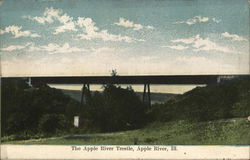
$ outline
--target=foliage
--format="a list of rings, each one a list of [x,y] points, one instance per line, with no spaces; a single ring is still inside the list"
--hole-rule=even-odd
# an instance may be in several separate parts
[[[158,104],[152,107],[152,108],[148,113],[152,121],[158,120],[159,121],[165,121],[187,119],[193,121],[204,121],[222,119],[237,117],[246,117],[250,115],[250,80],[240,80],[227,83],[220,85],[216,85],[204,87],[198,87],[180,96],[175,97],[164,104]]]
[[[39,130],[40,131],[45,134],[52,134],[52,135],[58,132],[64,131],[65,129],[69,128],[69,123],[67,123],[65,116],[62,114],[45,114],[40,118],[38,126]]]
[[[82,117],[84,117],[86,122],[87,119],[91,121],[90,125],[98,127],[102,131],[116,131],[121,130],[134,129],[142,126],[145,122],[145,112],[146,108],[134,91],[130,88],[124,89],[118,86],[112,85],[104,85],[104,89],[103,93],[95,92],[92,97],[92,99],[88,105],[84,108],[84,112]]]
[[[74,113],[66,114],[66,110],[70,110],[70,108],[76,108],[77,104],[79,107],[78,102],[73,100],[68,96],[64,95],[61,91],[50,87],[46,85],[41,85],[37,88],[32,88],[26,84],[25,80],[19,79],[15,79],[11,78],[9,79],[2,79],[2,86],[1,91],[2,89],[1,106],[1,115],[2,119],[1,126],[1,130],[2,136],[10,135],[13,134],[17,134],[34,135],[38,133],[39,129],[38,125],[40,120],[44,115],[49,114],[63,114],[67,116],[67,119],[71,119],[73,114]]]
[[[81,124],[82,124],[79,130],[87,132],[92,131],[112,131],[132,129],[140,127],[145,123],[145,112],[146,108],[131,87],[124,89],[118,86],[112,85],[105,85],[103,93],[96,92],[92,96],[88,98],[87,104],[81,108],[79,102],[65,95],[59,90],[51,88],[47,85],[41,84],[34,87],[29,87],[23,79],[2,79],[2,123],[1,127],[2,131],[2,136],[17,135],[23,135],[20,137],[31,137],[38,134],[49,135],[55,135],[59,132],[68,132],[73,131],[73,119],[74,115],[80,115]]]

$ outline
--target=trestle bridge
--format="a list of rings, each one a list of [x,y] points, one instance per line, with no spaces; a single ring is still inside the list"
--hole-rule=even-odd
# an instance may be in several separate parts
[[[143,102],[146,104],[151,105],[150,88],[150,84],[181,85],[211,85],[219,83],[223,81],[232,79],[236,77],[249,77],[249,75],[164,75],[160,76],[68,76],[46,77],[29,77],[29,83],[33,85],[42,84],[83,84],[82,91],[81,102],[81,106],[86,103],[86,95],[90,95],[90,85],[97,84],[102,84],[100,85],[107,84],[139,84],[144,85],[143,96]]]

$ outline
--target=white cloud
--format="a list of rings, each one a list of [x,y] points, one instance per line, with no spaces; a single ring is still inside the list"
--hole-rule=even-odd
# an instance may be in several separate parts
[[[10,33],[11,34],[15,37],[13,38],[25,37],[29,37],[34,38],[41,37],[40,35],[36,33],[32,33],[32,32],[28,30],[22,31],[22,27],[13,25],[11,26],[9,26],[2,30],[0,28],[0,34]]]
[[[200,22],[208,22],[209,20],[209,18],[207,17],[196,16],[192,19],[188,19],[186,23],[189,25],[190,25]]]
[[[212,21],[218,23],[222,22],[221,21],[220,19],[212,18]]]
[[[137,39],[126,36],[111,34],[106,30],[100,30],[96,25],[94,21],[90,18],[78,17],[77,24],[79,26],[83,29],[84,34],[80,34],[77,36],[81,39],[91,40],[92,39],[101,39],[105,41],[123,41],[127,42],[138,41],[145,41],[141,39]]]
[[[48,52],[49,54],[58,53],[67,53],[78,52],[85,51],[85,49],[76,47],[72,47],[67,43],[62,44],[64,45],[60,45],[53,43],[49,43],[49,44],[44,46],[40,46],[41,49]]]
[[[66,14],[63,15],[58,17],[57,17],[60,23],[64,24],[62,25],[57,27],[55,30],[54,34],[56,34],[64,32],[68,30],[71,31],[77,31],[75,24],[74,20],[73,22],[73,17],[71,17]]]
[[[55,20],[59,18],[62,13],[62,10],[51,8],[46,8],[44,13],[42,17],[34,16],[36,17],[27,16],[23,18],[26,18],[36,21],[41,24],[49,23],[53,23],[54,21]]]
[[[82,52],[87,50],[83,48],[73,47],[70,46],[69,43],[65,43],[62,45],[57,44],[53,43],[49,43],[48,45],[38,46],[37,46],[33,43],[28,43],[24,45],[11,45],[5,48],[0,49],[3,51],[9,51],[22,50],[31,51],[29,52],[36,51],[42,51],[46,52],[50,54],[59,53],[65,53]]]
[[[177,50],[184,50],[188,48],[187,46],[177,45],[173,45],[171,46],[164,46],[162,47],[166,47]]]
[[[225,33],[222,33],[222,36],[226,38],[230,38],[234,41],[247,41],[247,39],[244,39],[246,38],[240,36],[236,34],[231,34],[227,32],[223,32]]]
[[[76,30],[74,22],[68,22],[63,25],[59,26],[56,28],[54,33],[52,34],[56,34],[64,32],[67,30],[72,31],[77,31],[77,28]]]
[[[210,38],[205,38],[205,39],[200,37],[200,35],[197,35],[186,39],[182,39],[172,40],[171,42],[177,43],[181,43],[188,44],[193,47],[193,51],[218,51],[226,53],[238,53],[238,52],[233,50],[229,48],[224,46],[219,46],[221,45],[217,44],[209,39]]]
[[[59,23],[63,24],[57,27],[56,27],[53,33],[53,34],[57,34],[62,33],[66,31],[78,31],[78,27],[79,28],[84,32],[76,36],[82,39],[88,40],[97,39],[101,39],[105,41],[123,41],[127,42],[138,41],[145,41],[141,39],[137,39],[127,36],[118,35],[109,33],[107,30],[101,30],[97,27],[95,23],[91,18],[79,17],[75,21],[74,18],[65,13],[60,9],[48,8],[46,8],[44,13],[42,17],[36,17],[28,16],[24,17],[35,21],[41,24],[52,23],[55,21],[61,22]],[[147,27],[152,29],[152,26],[147,26]],[[138,25],[137,28],[139,27]]]
[[[148,24],[148,26],[144,26],[140,24],[136,24],[132,21],[130,21],[122,17],[120,19],[119,17],[119,22],[114,23],[115,25],[122,26],[128,28],[133,28],[133,30],[149,29],[154,29],[154,28],[153,26],[149,26]]]
[[[95,53],[103,53],[106,52],[104,53],[110,52],[114,52],[115,50],[115,48],[106,47],[103,47],[99,48],[91,48],[91,51]]]
[[[73,20],[73,17],[71,17],[65,13],[64,15],[63,12],[61,9],[47,8],[46,8],[44,13],[42,17],[34,16],[36,17],[27,16],[23,18],[27,18],[37,22],[41,24],[52,23],[55,21],[59,21],[62,25],[55,28],[55,32],[54,30],[53,34],[63,33],[61,32],[70,31],[77,31],[75,24]]]
[[[198,23],[204,23],[209,21],[213,21],[214,22],[219,23],[221,20],[214,18],[205,17],[199,16],[195,16],[195,17],[188,19],[184,21],[178,21],[173,23],[176,24],[181,24],[186,23],[184,24],[192,25]]]
[[[226,47],[222,46],[219,45],[209,40],[209,38],[204,39],[199,37],[199,38],[196,39],[193,45],[193,47],[197,48],[194,50],[197,51],[219,51],[227,53],[233,53],[235,52],[230,49]]]
[[[1,51],[11,51],[20,50],[24,49],[30,45],[30,43],[25,44],[27,45],[11,45],[7,47],[3,48],[1,48]]]
[[[200,35],[197,35],[196,37],[192,37],[184,39],[171,40],[171,42],[177,43],[180,42],[186,44],[190,44],[194,43],[195,39],[199,38],[197,37],[198,36]]]

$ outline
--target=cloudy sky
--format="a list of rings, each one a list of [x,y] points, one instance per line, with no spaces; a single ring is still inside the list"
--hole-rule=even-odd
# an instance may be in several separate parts
[[[248,0],[135,0],[37,0],[5,0],[0,2],[0,42],[1,68],[2,76],[16,76],[73,75],[110,75],[111,69],[116,69],[119,75],[154,75],[185,74],[242,74],[249,73],[249,13]]]

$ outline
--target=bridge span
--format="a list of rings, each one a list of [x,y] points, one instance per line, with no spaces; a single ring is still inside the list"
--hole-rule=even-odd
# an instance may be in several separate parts
[[[82,106],[87,100],[86,96],[91,96],[90,91],[90,84],[143,84],[144,86],[143,97],[143,102],[151,106],[150,89],[150,84],[165,84],[186,85],[190,84],[191,85],[204,85],[215,84],[220,82],[224,80],[232,79],[236,77],[249,77],[249,75],[159,75],[155,76],[151,75],[143,76],[120,76],[116,75],[118,76],[68,76],[46,77],[29,77],[29,82],[32,84],[83,84],[82,90],[81,105]]]
[[[166,76],[78,76],[48,77],[30,77],[32,85],[33,84],[45,83],[50,84],[198,84],[196,85],[203,84],[207,84],[216,83],[219,76],[220,75],[168,75]]]

